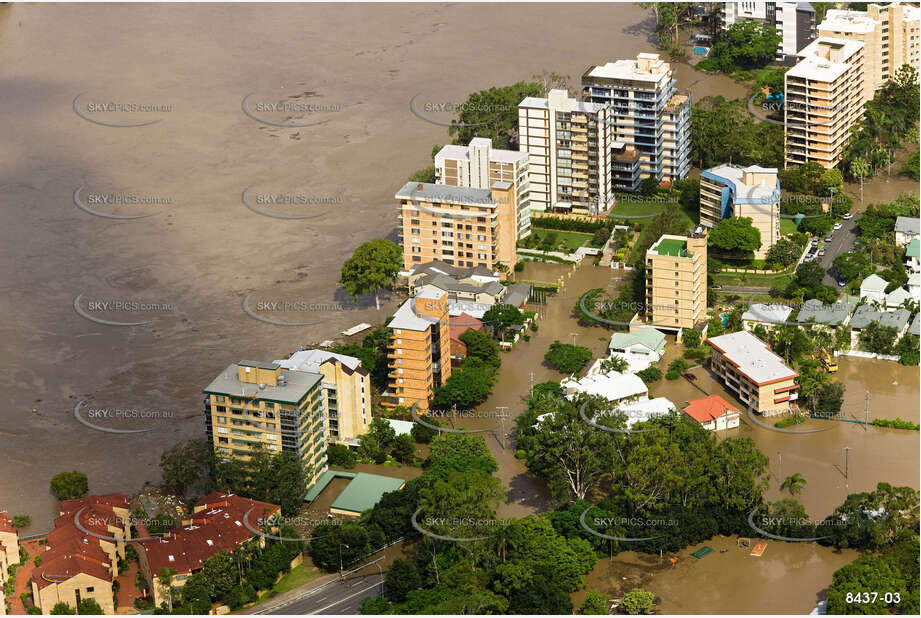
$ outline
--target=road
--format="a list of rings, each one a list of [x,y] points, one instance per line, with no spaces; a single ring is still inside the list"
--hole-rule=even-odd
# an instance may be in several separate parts
[[[849,220],[841,220],[842,228],[833,232],[832,240],[824,244],[825,255],[819,259],[821,265],[826,270],[826,274],[823,283],[837,288],[837,279],[833,274],[832,261],[840,254],[852,252],[854,243],[857,237],[856,232],[856,217]]]
[[[349,578],[344,582],[337,581],[307,590],[302,596],[293,599],[281,607],[273,607],[267,614],[278,615],[338,614],[359,615],[361,603],[364,598],[380,596],[382,586],[382,574],[374,573],[366,576],[356,575]]]

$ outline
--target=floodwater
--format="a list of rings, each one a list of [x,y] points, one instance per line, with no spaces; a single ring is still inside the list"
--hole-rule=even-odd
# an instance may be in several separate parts
[[[855,550],[836,550],[810,543],[793,543],[769,541],[766,551],[759,557],[750,556],[750,550],[737,547],[737,537],[716,537],[675,554],[664,556],[660,563],[659,556],[626,552],[600,560],[586,578],[586,589],[596,589],[607,593],[610,599],[619,599],[632,588],[640,587],[658,596],[657,613],[670,614],[714,613],[725,614],[807,614],[821,601],[835,571],[859,556]],[[698,560],[689,554],[706,545],[715,551]],[[586,590],[572,595],[576,607],[584,601]],[[673,557],[678,560],[673,564],[669,561]]]
[[[3,360],[0,381],[7,398],[0,414],[0,508],[32,515],[32,533],[46,531],[57,511],[47,483],[56,472],[78,469],[88,474],[91,492],[137,492],[147,483],[158,483],[160,452],[178,442],[203,436],[201,389],[230,363],[241,359],[272,360],[304,346],[339,337],[339,332],[362,321],[379,325],[395,306],[390,300],[378,312],[370,298],[353,305],[337,285],[341,264],[361,242],[380,236],[395,238],[395,192],[412,172],[431,164],[431,146],[450,141],[445,127],[420,120],[411,114],[408,101],[422,89],[429,100],[461,103],[470,92],[527,79],[546,70],[568,75],[574,85],[588,66],[651,51],[651,13],[629,3],[600,11],[598,5],[425,4],[326,5],[312,4],[61,5],[16,3],[0,6],[0,83],[7,112],[0,119],[0,245]],[[241,111],[242,98],[255,91],[257,99],[312,102],[326,109],[308,118],[324,124],[289,129],[256,122]],[[256,192],[334,201],[314,208],[318,218],[292,221],[258,215],[242,204],[241,193],[250,186]],[[249,291],[317,304],[313,309],[274,318],[311,324],[279,327],[246,316],[240,305]],[[169,307],[143,316],[130,312],[101,316],[116,321],[152,321],[146,326],[106,326],[76,314],[73,300],[82,293],[84,301],[122,299]],[[115,420],[105,428],[151,429],[141,434],[112,434],[85,427],[73,418],[74,404],[85,399],[93,408],[158,409],[160,418]],[[115,220],[91,215],[76,206],[73,193],[81,187],[85,205],[91,193],[136,195],[155,200],[156,206],[94,207],[109,214],[155,214],[145,219]],[[156,106],[156,114],[98,113],[95,118],[114,121],[159,120],[150,126],[113,128],[86,121],[74,112],[74,99],[83,92],[81,102]]]

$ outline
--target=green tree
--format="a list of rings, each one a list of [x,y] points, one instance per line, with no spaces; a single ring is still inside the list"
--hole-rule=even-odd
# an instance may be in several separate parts
[[[834,259],[833,264],[839,275],[847,282],[849,282],[861,277],[867,276],[871,270],[869,254],[863,253],[844,253],[839,255]]]
[[[84,599],[81,599],[78,604],[77,613],[84,615],[102,615],[105,613],[102,608],[96,600],[92,598],[88,598]]]
[[[871,322],[859,333],[858,340],[862,349],[873,353],[891,355],[895,350],[896,339],[898,335],[898,331],[894,327],[888,326],[882,326],[875,322]]]
[[[739,262],[751,261],[755,250],[759,249],[762,245],[760,231],[752,225],[752,219],[747,217],[730,217],[719,222],[712,230],[708,238],[708,246],[713,253],[713,257],[722,260],[728,260]]]
[[[647,614],[651,612],[655,601],[655,595],[649,592],[639,588],[634,588],[623,596],[622,605],[626,613],[632,615]]]
[[[795,263],[802,254],[803,250],[798,244],[791,240],[786,238],[782,238],[769,248],[766,255],[766,263],[776,268],[783,268]]]
[[[701,332],[695,329],[685,329],[682,334],[682,342],[686,348],[692,348],[700,346],[701,342]]]
[[[19,529],[28,528],[31,524],[31,517],[26,514],[21,514],[12,516],[12,524],[15,529]]]
[[[600,366],[600,370],[603,372],[614,372],[623,373],[629,369],[629,363],[625,358],[618,356],[612,356],[601,361]]]
[[[738,70],[750,70],[762,68],[773,62],[777,47],[782,37],[776,28],[765,26],[755,21],[742,21],[731,25],[718,35],[706,59],[697,65],[698,69],[722,71],[728,73]]]
[[[579,609],[581,614],[586,615],[607,615],[610,613],[608,607],[608,595],[594,589],[588,591],[585,600]]]
[[[546,93],[538,82],[527,82],[521,81],[509,86],[492,88],[470,94],[462,106],[454,123],[449,128],[449,134],[454,136],[454,144],[467,145],[475,137],[491,138],[494,149],[518,150],[517,132],[518,126],[518,104],[527,97],[544,97]]]
[[[354,468],[357,462],[357,455],[355,451],[344,445],[332,443],[327,446],[327,455],[329,465],[336,466],[340,466],[349,469]]]
[[[510,326],[523,323],[524,317],[522,312],[517,308],[512,305],[499,303],[492,306],[484,313],[482,321],[494,334],[497,338],[502,339],[506,329]]]
[[[808,289],[814,289],[821,286],[825,275],[825,271],[819,262],[815,261],[807,261],[800,265],[794,277],[794,281],[798,286]]]
[[[793,495],[798,494],[807,483],[804,477],[799,473],[795,473],[787,477],[786,477],[781,485],[781,490],[786,489]]]
[[[392,447],[392,453],[395,459],[403,463],[411,463],[415,456],[415,442],[413,438],[410,434],[401,434],[395,438]]]
[[[380,290],[392,285],[403,264],[403,257],[400,247],[388,239],[378,238],[367,242],[358,247],[352,256],[343,263],[340,281],[347,293],[356,298],[360,295],[374,293],[376,308],[380,310],[379,297]]]
[[[408,179],[409,182],[433,183],[437,182],[435,166],[431,166],[418,170],[410,175]]]
[[[238,571],[232,554],[227,550],[221,550],[204,561],[202,574],[214,591],[212,595],[216,598],[222,598],[239,584]]]
[[[426,444],[430,443],[433,439],[439,435],[439,431],[418,423],[414,423],[411,429],[411,436],[416,442]],[[426,423],[430,425],[440,426],[440,422],[433,418],[426,419]]]
[[[362,599],[360,609],[362,615],[380,615],[390,613],[390,605],[385,597],[378,596],[376,597],[366,597]]]
[[[55,475],[51,478],[50,485],[51,492],[57,499],[63,501],[82,497],[86,495],[88,491],[88,481],[87,477],[84,473],[77,471],[70,472],[62,472]]]
[[[71,615],[76,614],[76,610],[67,603],[65,602],[57,602],[52,608],[50,614],[55,615]]]
[[[474,357],[465,360],[464,364],[459,370],[454,370],[445,383],[434,391],[432,400],[435,406],[442,409],[458,406],[462,408],[468,408],[482,401],[487,397],[496,381],[496,369]]]
[[[498,470],[498,466],[481,435],[446,433],[433,440],[431,444],[430,456],[427,462],[428,476],[432,479],[446,478],[451,473],[457,471],[463,472],[473,470],[479,470],[491,474]]]
[[[391,565],[386,574],[384,590],[387,598],[394,602],[402,602],[406,600],[407,594],[411,591],[422,587],[423,582],[422,577],[414,563],[403,559],[397,559]]]
[[[662,371],[656,367],[652,365],[636,373],[636,375],[642,379],[644,383],[648,384],[660,380],[663,375]]]
[[[163,452],[160,459],[160,468],[165,484],[173,491],[183,496],[196,497],[203,496],[212,490],[214,483],[214,461],[212,445],[208,440],[200,439],[183,442]]]
[[[591,349],[580,346],[576,346],[569,344],[564,344],[558,341],[554,341],[550,346],[544,358],[548,365],[562,373],[571,374],[578,372],[592,359]]]
[[[886,602],[885,592],[894,593],[905,591],[906,583],[902,574],[885,560],[875,556],[862,556],[853,562],[843,567],[834,573],[832,583],[827,592],[828,614],[863,614],[886,615],[894,604]],[[853,595],[861,595],[857,602],[853,600]],[[864,592],[868,593],[865,597]]]
[[[488,365],[498,368],[501,362],[499,355],[499,347],[498,343],[483,332],[472,330],[467,330],[458,337],[466,345],[468,357],[474,357],[479,359]]]

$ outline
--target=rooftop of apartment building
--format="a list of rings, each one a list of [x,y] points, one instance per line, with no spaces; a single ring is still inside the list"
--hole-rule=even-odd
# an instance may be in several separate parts
[[[786,76],[802,78],[811,80],[832,82],[847,71],[849,67],[847,61],[865,45],[861,42],[841,38],[825,37],[819,37],[797,53],[802,58],[796,65],[787,72]]]
[[[358,371],[368,373],[361,366],[361,361],[354,357],[318,349],[313,349],[309,350],[301,350],[292,354],[292,356],[286,360],[279,360],[273,361],[285,369],[313,373],[320,373],[323,364],[332,360],[341,363],[350,372]]]
[[[492,148],[492,142],[490,139],[477,137],[472,139],[468,146],[454,145],[445,145],[435,156],[436,161],[444,159],[459,160],[470,161],[470,149],[478,146],[487,148],[489,153],[489,160],[504,163],[526,162],[529,157],[528,152],[497,149]]]
[[[237,370],[237,366],[257,366],[263,369],[273,370],[281,368],[278,363],[261,363],[253,361],[241,361],[227,366],[203,391],[208,394],[225,395],[246,398],[252,398],[273,401],[288,404],[298,404],[321,381],[323,376],[318,373],[296,370],[281,369],[280,378],[278,385],[271,385],[240,381]]]
[[[634,59],[623,59],[601,65],[597,65],[589,68],[582,77],[597,78],[610,80],[648,82],[650,86],[656,84],[669,75],[671,68],[669,64],[661,59],[658,53],[641,53]]]
[[[725,358],[738,368],[740,372],[759,385],[795,377],[799,374],[785,364],[782,358],[769,349],[767,344],[749,332],[743,331],[718,336],[707,339],[707,343],[722,353]]]
[[[776,178],[778,168],[766,168],[755,165],[745,167],[733,164],[723,164],[707,169],[700,173],[702,178],[722,180],[726,184],[732,184],[734,188],[734,202],[739,203],[766,203],[771,202],[779,198],[780,186]],[[773,184],[768,184],[764,182],[749,184],[745,183],[747,173],[750,179],[755,175],[774,174],[775,180]]]
[[[850,10],[831,9],[826,12],[824,20],[816,27],[820,30],[829,30],[835,32],[857,34],[864,34],[872,32],[877,27],[877,22],[873,19],[864,11]]]
[[[429,329],[437,320],[433,318],[421,315],[417,312],[415,303],[417,299],[440,300],[446,296],[446,292],[435,290],[424,290],[412,298],[407,299],[396,311],[387,326],[392,329],[402,329],[414,331],[424,331]]]
[[[395,195],[396,199],[473,206],[495,206],[499,203],[493,199],[491,190],[430,183],[420,183],[409,181]]]
[[[687,247],[687,239],[690,237],[696,237],[697,231],[688,237],[664,234],[647,250],[647,254],[677,257],[690,257],[694,254],[688,252]]]
[[[547,98],[535,97],[527,97],[519,103],[518,107],[548,109],[552,106],[555,110],[569,112],[583,112],[593,114],[603,109],[605,105],[588,102],[583,102],[577,99],[569,97],[567,90],[554,89],[549,91]]]
[[[252,536],[250,528],[259,529],[259,519],[280,513],[280,506],[248,499],[232,494],[221,494],[213,492],[196,504],[196,510],[191,517],[192,524],[171,530],[162,538],[140,542],[146,553],[152,572],[160,573],[162,568],[173,568],[178,573],[188,573],[202,567],[205,560],[224,549],[232,550]]]

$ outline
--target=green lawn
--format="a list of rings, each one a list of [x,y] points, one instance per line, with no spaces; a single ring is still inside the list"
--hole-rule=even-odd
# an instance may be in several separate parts
[[[313,566],[305,564],[301,564],[282,577],[282,578],[273,588],[262,595],[256,603],[262,603],[272,594],[281,594],[297,588],[323,575],[323,572]]]
[[[780,233],[782,237],[786,235],[797,231],[797,227],[793,219],[787,218],[781,218],[780,223]]]
[[[710,278],[714,284],[725,286],[740,286],[769,287],[786,287],[792,279],[792,275],[788,273],[766,274],[730,273],[709,274]]]
[[[589,244],[594,235],[585,233],[568,231],[543,229],[541,228],[532,228],[531,235],[537,240],[537,244],[532,247],[536,248],[540,248],[540,242],[544,239],[547,234],[552,232],[556,234],[556,241],[558,247],[560,243],[565,243],[566,247],[566,252],[572,253],[581,246]],[[559,250],[555,246],[553,250]]]
[[[627,222],[631,223],[636,220],[642,225],[649,221],[652,217],[662,212],[666,206],[666,202],[654,202],[625,199],[618,202],[612,210],[609,216],[614,219],[625,217]],[[686,220],[689,226],[693,228],[696,223],[676,202],[673,203],[679,207],[682,218]]]

